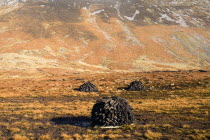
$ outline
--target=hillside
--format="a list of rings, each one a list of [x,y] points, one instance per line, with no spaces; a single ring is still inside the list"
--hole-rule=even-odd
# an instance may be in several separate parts
[[[26,0],[2,0],[0,4],[0,68],[2,72],[7,71],[33,73],[49,72],[53,69],[60,69],[60,71],[76,72],[91,71],[89,72],[138,71],[182,70],[199,69],[209,69],[210,65],[210,56],[209,5],[209,0],[161,0],[100,0],[50,0],[46,1]]]

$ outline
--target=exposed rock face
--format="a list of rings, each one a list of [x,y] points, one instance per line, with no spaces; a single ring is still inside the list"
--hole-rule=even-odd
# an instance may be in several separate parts
[[[135,120],[134,115],[132,112],[132,109],[129,104],[125,99],[115,96],[111,97],[105,97],[102,99],[97,101],[95,105],[93,106],[91,119],[93,127],[94,126],[118,126],[126,124],[130,124],[134,123]]]
[[[98,90],[96,86],[92,83],[89,81],[85,83],[79,87],[79,91],[88,92],[98,92]]]
[[[0,2],[0,6],[9,6],[17,4],[23,2],[27,1],[25,0],[1,0]]]
[[[134,81],[132,82],[131,82],[127,89],[129,91],[140,91],[144,89],[144,88],[143,84],[139,81]]]

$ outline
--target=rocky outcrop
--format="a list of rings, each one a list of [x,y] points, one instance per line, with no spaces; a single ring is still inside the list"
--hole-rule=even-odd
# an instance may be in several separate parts
[[[10,6],[20,3],[26,2],[28,0],[1,0],[0,2],[0,6]]]

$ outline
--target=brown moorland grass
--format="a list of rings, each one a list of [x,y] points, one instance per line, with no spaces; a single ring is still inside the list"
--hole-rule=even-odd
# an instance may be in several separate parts
[[[0,79],[0,139],[12,139],[16,140],[21,139],[88,139],[92,140],[99,139],[178,139],[210,139],[210,122],[209,118],[210,104],[210,72],[201,72],[193,71],[191,72],[183,71],[181,72],[161,72],[139,73],[116,73],[86,74],[82,73],[78,74],[63,75],[45,76],[37,78],[16,78]],[[90,127],[90,118],[91,110],[96,100],[106,96],[112,96],[115,95],[125,98],[133,108],[136,119],[136,123],[132,125],[126,125],[116,129],[94,128]],[[78,92],[77,87],[87,81],[92,81],[98,88],[100,92],[88,93]],[[125,89],[130,82],[136,80],[140,80],[146,87],[144,91],[126,91]]]

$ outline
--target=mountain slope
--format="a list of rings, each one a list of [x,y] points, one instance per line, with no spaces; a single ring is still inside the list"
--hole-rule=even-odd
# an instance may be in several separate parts
[[[74,1],[66,0],[38,1],[12,1],[7,0],[2,6],[0,12],[0,70],[34,70],[57,68],[72,71],[140,71],[167,70],[190,69],[201,69],[199,68],[209,69],[210,65],[210,51],[209,12],[209,0],[195,1],[186,0],[178,2],[173,0],[167,1],[149,0],[151,1],[129,0],[114,1],[106,0],[101,1],[87,0]]]

